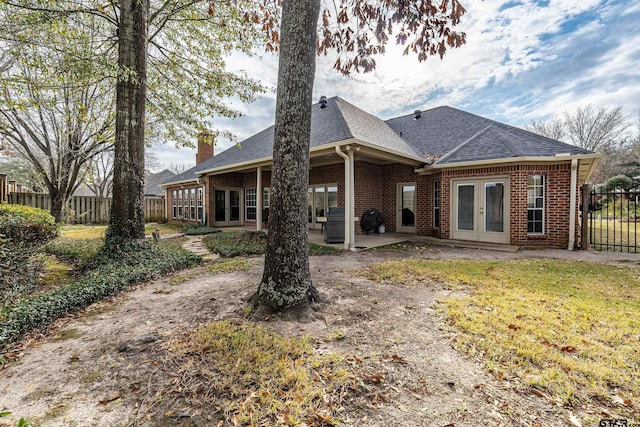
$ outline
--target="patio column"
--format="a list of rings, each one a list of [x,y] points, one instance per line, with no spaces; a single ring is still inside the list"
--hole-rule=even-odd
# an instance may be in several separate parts
[[[571,161],[570,192],[570,206],[569,235],[568,250],[575,250],[575,238],[577,199],[577,176],[578,160],[574,158]]]
[[[355,216],[356,218],[355,209],[355,181],[354,177],[355,175],[354,152],[360,149],[359,148],[347,147],[348,151],[349,163],[349,191],[348,198],[350,199],[349,208],[350,210],[348,214],[345,219],[349,221],[349,250],[355,250]]]
[[[335,150],[338,155],[344,159],[345,172],[344,173],[345,197],[345,216],[344,249],[351,249],[351,241],[350,243],[351,232],[350,227],[353,227],[353,222],[350,217],[351,190],[350,185],[350,160],[349,156],[342,152],[341,148],[336,145]]]
[[[263,201],[262,178],[262,167],[257,167],[256,204],[256,227],[257,231],[262,231],[263,221],[262,213],[263,209]]]

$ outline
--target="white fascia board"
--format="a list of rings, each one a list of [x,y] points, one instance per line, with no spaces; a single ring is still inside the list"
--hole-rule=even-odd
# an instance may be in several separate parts
[[[327,149],[333,149],[336,147],[341,147],[351,145],[364,147],[384,154],[382,155],[383,159],[385,153],[390,155],[385,157],[389,159],[404,158],[409,160],[413,163],[422,163],[420,164],[428,163],[428,159],[403,153],[398,152],[394,150],[384,149],[377,145],[368,143],[364,141],[354,138],[335,142],[311,148],[311,154],[315,151],[323,151]]]
[[[394,156],[408,159],[414,162],[423,163],[427,163],[429,159],[397,152],[393,150],[386,150],[376,145],[370,144],[354,138],[350,138],[350,139],[338,141],[331,143],[313,147],[310,150],[311,157],[315,152],[324,151],[337,147],[348,145],[358,145],[376,150],[384,153],[388,153]],[[197,176],[201,176],[207,174],[216,174],[232,172],[244,169],[248,167],[255,167],[268,165],[272,165],[272,157],[265,157],[257,159],[238,163],[221,167],[202,170],[197,172]]]
[[[208,174],[216,174],[234,172],[245,169],[248,167],[253,167],[264,166],[272,164],[272,157],[264,157],[258,159],[237,163],[216,168],[207,169],[199,171],[196,173],[199,177]]]
[[[497,165],[503,165],[523,163],[556,163],[560,161],[568,161],[574,159],[593,159],[597,161],[603,156],[597,153],[592,154],[569,155],[549,156],[531,156],[517,157],[461,162],[442,164],[436,164],[415,170],[416,173],[423,175],[429,174],[436,171],[446,169],[452,169],[476,167],[489,167]]]
[[[167,187],[171,187],[179,185],[190,184],[194,183],[197,184],[199,179],[195,178],[191,178],[193,179],[189,179],[160,184],[159,186],[166,189]]]

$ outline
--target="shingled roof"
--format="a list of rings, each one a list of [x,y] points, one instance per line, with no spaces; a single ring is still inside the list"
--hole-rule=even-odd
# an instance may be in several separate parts
[[[575,155],[593,153],[589,151],[451,107],[438,107],[416,114],[402,116],[384,121],[362,110],[339,97],[328,98],[324,109],[317,103],[312,106],[311,149],[354,139],[364,145],[415,160],[420,160],[427,164],[451,164],[474,161],[523,157],[548,157],[563,153]],[[195,180],[200,175],[209,171],[221,170],[239,164],[272,159],[274,125],[248,138],[238,145],[228,149],[164,183],[168,184]]]
[[[521,157],[547,157],[562,153],[576,155],[593,153],[579,147],[554,140],[511,126],[451,107],[444,106],[434,108],[421,113],[419,118],[415,118],[415,114],[407,115],[387,120],[387,124],[406,141],[422,153],[436,160],[435,164],[446,164],[463,162]]]

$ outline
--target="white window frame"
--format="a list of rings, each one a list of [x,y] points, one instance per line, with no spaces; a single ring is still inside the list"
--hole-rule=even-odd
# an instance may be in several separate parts
[[[433,227],[439,230],[441,219],[441,212],[440,205],[441,203],[440,199],[441,195],[441,180],[434,180],[433,183]],[[437,217],[437,223],[435,222]]]
[[[245,220],[248,221],[252,221],[252,222],[257,220],[257,192],[256,188],[248,188],[244,190],[245,208]],[[250,216],[250,209],[252,213]]]
[[[532,235],[541,235],[545,234],[545,229],[546,223],[545,219],[546,195],[546,177],[542,174],[534,174],[528,176],[527,185],[527,234]],[[541,231],[529,231],[529,224],[533,222],[535,229],[535,224],[539,221],[529,219],[530,212],[541,212]],[[536,201],[542,199],[541,207],[537,207]],[[536,195],[538,189],[542,190],[541,195]],[[539,183],[533,182],[531,181],[537,179],[540,179]]]

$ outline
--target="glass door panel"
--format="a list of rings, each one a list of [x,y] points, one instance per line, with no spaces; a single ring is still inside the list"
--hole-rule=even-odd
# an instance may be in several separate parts
[[[315,187],[314,192],[315,216],[316,217],[326,217],[326,213],[325,186]]]
[[[229,190],[230,208],[230,216],[229,221],[240,221],[240,190]]]
[[[471,183],[466,183],[457,185],[457,229],[465,231],[474,231],[474,221],[475,189],[475,185]]]
[[[415,185],[403,185],[402,188],[402,227],[415,227],[415,197],[416,189]]]
[[[312,224],[313,222],[313,188],[309,188],[308,191],[308,224]]]
[[[502,233],[504,230],[504,184],[500,182],[485,182],[485,204],[484,208],[485,214],[485,232],[498,232]]]
[[[327,207],[329,208],[334,207],[338,207],[338,187],[336,186],[331,186],[327,187]]]
[[[220,222],[226,222],[226,194],[225,190],[215,190],[215,221]]]

